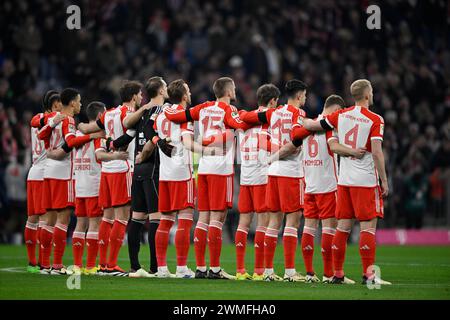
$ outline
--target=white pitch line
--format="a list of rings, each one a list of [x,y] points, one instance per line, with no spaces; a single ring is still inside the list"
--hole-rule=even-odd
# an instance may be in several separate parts
[[[24,267],[11,267],[9,268],[2,268],[1,267],[0,272],[7,272],[22,273],[26,273],[26,271]]]

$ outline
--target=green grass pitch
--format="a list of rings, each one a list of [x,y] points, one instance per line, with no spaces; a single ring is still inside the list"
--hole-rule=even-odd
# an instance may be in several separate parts
[[[1,245],[0,250],[0,299],[180,299],[203,299],[212,300],[241,299],[256,300],[279,299],[438,299],[450,299],[450,247],[415,247],[383,246],[377,247],[377,263],[380,267],[382,278],[391,281],[393,285],[371,290],[360,284],[361,265],[357,246],[352,245],[348,247],[345,267],[347,276],[357,281],[357,285],[336,285],[272,282],[183,279],[139,279],[91,276],[81,276],[81,290],[69,290],[66,285],[67,277],[24,273],[27,259],[25,246],[13,246]],[[235,251],[233,245],[224,245],[222,253],[222,267],[230,273],[235,273]],[[275,259],[275,271],[282,276],[283,264],[282,246],[278,246]],[[129,268],[127,247],[123,245],[119,259],[120,265],[125,269]],[[168,254],[169,270],[175,272],[175,249],[171,244]],[[321,278],[321,263],[320,248],[316,245],[315,260],[316,271]],[[142,246],[141,251],[141,263],[148,268],[148,246]],[[248,271],[253,269],[253,247],[247,246]],[[67,246],[64,262],[70,266],[72,259],[71,246]],[[297,251],[297,270],[305,272],[299,251]],[[194,268],[193,248],[191,247],[189,265]]]

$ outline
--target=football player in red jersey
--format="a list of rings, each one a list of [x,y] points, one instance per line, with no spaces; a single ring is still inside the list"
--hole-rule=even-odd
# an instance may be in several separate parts
[[[43,191],[45,163],[47,158],[47,152],[44,141],[38,139],[38,130],[44,126],[44,117],[53,112],[57,112],[61,110],[61,103],[59,93],[54,90],[49,90],[44,96],[42,101],[43,109],[43,113],[39,113],[33,117],[30,124],[31,130],[32,154],[32,165],[27,177],[27,205],[28,217],[25,229],[24,236],[29,261],[27,271],[33,273],[39,272],[41,263],[42,255],[40,244],[40,231],[45,225],[46,211],[44,199],[45,195]],[[55,120],[55,125],[59,124],[66,116],[60,115]],[[39,244],[39,265],[36,260],[36,245]]]
[[[235,277],[225,272],[220,266],[220,257],[222,245],[222,229],[227,213],[228,208],[232,208],[233,198],[234,154],[235,147],[234,138],[226,146],[226,155],[202,155],[199,162],[198,179],[198,203],[199,217],[194,234],[194,244],[197,265],[196,278],[225,279],[235,279]],[[198,121],[199,125],[200,135],[206,139],[212,136],[223,134],[228,128],[245,130],[251,127],[240,120],[237,109],[229,104],[236,98],[234,81],[226,76],[214,81],[213,90],[217,100],[203,103],[186,110],[166,110],[165,115],[171,121],[178,123],[189,121]],[[210,256],[210,268],[208,274],[206,268],[205,254],[207,237]]]
[[[351,94],[355,101],[355,105],[336,112],[319,121],[305,121],[305,128],[312,131],[337,129],[339,143],[352,148],[366,148],[367,152],[360,160],[352,157],[341,158],[337,191],[337,202],[336,217],[338,221],[337,230],[332,245],[333,253],[334,275],[332,283],[345,283],[344,264],[347,241],[352,227],[353,219],[357,219],[360,224],[360,235],[359,246],[363,269],[363,284],[392,284],[376,276],[374,267],[376,244],[375,235],[378,218],[383,218],[383,202],[382,197],[388,196],[389,190],[382,147],[384,128],[384,121],[381,116],[368,109],[373,103],[373,89],[369,80],[359,79],[352,83],[350,88]]]

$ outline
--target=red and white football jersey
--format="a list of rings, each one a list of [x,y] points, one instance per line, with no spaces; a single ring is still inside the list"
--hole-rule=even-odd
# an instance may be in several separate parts
[[[335,154],[330,149],[327,142],[331,139],[337,139],[337,137],[333,135],[333,131],[313,133],[303,140],[303,163],[306,187],[306,193],[321,194],[331,192],[337,190],[337,182],[336,161]],[[317,119],[319,120],[323,119],[323,115],[319,115]]]
[[[235,107],[223,102],[213,101],[209,101],[198,105],[190,109],[190,114],[193,120],[198,121],[200,135],[204,138],[208,138],[225,133],[226,129],[238,129],[247,130],[250,126],[240,120],[238,112]],[[230,175],[234,173],[235,140],[234,139],[229,143],[227,143],[226,154],[224,155],[206,156],[204,155],[200,156],[198,174],[223,175]],[[184,118],[184,111],[179,111],[165,110],[166,117],[172,121],[178,122],[177,119],[180,115]]]
[[[266,114],[267,119],[269,123],[269,130],[272,143],[280,145],[280,147],[285,145],[291,141],[291,132],[294,127],[301,126],[305,114],[304,110],[295,107],[291,105],[286,104],[273,109],[269,109]],[[304,175],[302,163],[302,152],[301,150],[282,159],[275,161],[269,166],[268,173],[269,176],[276,176],[302,178]]]
[[[44,179],[45,163],[47,156],[47,152],[45,148],[45,144],[43,140],[38,139],[38,135],[39,129],[36,127],[31,127],[31,138],[32,160],[32,165],[29,171],[27,179],[29,181],[41,181]],[[39,121],[44,115],[43,113],[39,113],[33,117],[32,121],[35,119]]]
[[[74,165],[73,163],[75,179],[75,194],[76,198],[91,197],[95,197],[99,195],[99,189],[101,173],[101,164],[96,160],[95,151],[100,148],[100,139],[95,139],[83,145],[82,147],[75,150]],[[82,132],[77,131],[77,136],[83,136]]]
[[[191,179],[193,171],[192,160],[192,152],[184,147],[182,140],[183,136],[194,134],[193,129],[193,124],[190,122],[179,124],[173,122],[167,119],[165,113],[159,113],[154,124],[154,128],[160,138],[163,139],[170,137],[171,143],[174,147],[171,157],[166,156],[163,152],[159,152],[160,160],[160,172],[159,177],[160,181],[185,181]],[[172,111],[181,110],[185,110],[182,106],[175,104],[165,106],[164,111],[168,110]]]
[[[59,160],[55,160],[47,158],[45,167],[44,178],[64,180],[72,179],[72,164],[73,152],[69,152],[71,153],[66,154],[63,159]],[[51,135],[49,141],[49,149],[51,150],[56,149],[60,147],[64,144],[66,139],[70,136],[76,136],[75,121],[73,117],[68,116],[52,129]],[[56,112],[51,114],[48,118],[48,123],[52,122],[52,119],[60,112]]]
[[[378,174],[376,170],[371,152],[371,140],[377,139],[383,141],[384,121],[382,117],[366,108],[358,106],[353,106],[348,108],[338,111],[326,117],[326,121],[332,128],[336,128],[338,132],[338,139],[339,143],[352,148],[360,148],[365,147],[368,152],[360,159],[349,157],[342,157],[340,163],[338,185],[349,186],[373,187],[378,185]]]
[[[105,129],[106,136],[110,137],[114,140],[118,138],[124,134],[128,130],[123,126],[123,121],[127,115],[135,111],[126,106],[118,106],[118,107],[105,111],[99,121],[104,125]],[[128,146],[127,151],[129,155],[129,160],[115,160],[104,162],[102,165],[102,171],[106,173],[120,173],[125,172],[132,171],[133,166],[134,162],[134,154],[135,140],[133,139]]]
[[[240,130],[238,133],[239,151],[241,164],[240,185],[260,185],[267,184],[268,180],[268,160],[270,153],[262,148],[261,148],[259,143],[261,134],[265,136],[269,135],[268,130],[268,124],[258,125],[245,131]],[[259,109],[252,112],[259,112],[264,111],[264,109]]]

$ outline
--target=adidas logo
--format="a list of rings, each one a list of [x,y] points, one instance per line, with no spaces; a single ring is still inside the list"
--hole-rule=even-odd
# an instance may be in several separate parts
[[[332,245],[332,249],[335,250],[339,250],[339,249],[336,245]]]
[[[194,242],[199,242],[198,238],[196,236],[194,239]]]
[[[235,245],[238,247],[243,247],[244,245],[240,242],[237,244]]]
[[[81,246],[83,245],[79,242],[77,242],[72,245],[76,246]]]
[[[359,249],[363,250],[370,250],[370,247],[368,245],[365,245]]]
[[[101,240],[97,243],[100,245],[104,245],[105,244],[103,240]]]
[[[259,246],[256,242],[254,246],[255,248],[259,248]]]
[[[313,250],[313,248],[309,245],[308,245],[302,249],[305,251],[307,250],[310,251],[308,250]]]
[[[325,251],[325,249],[321,248],[321,252],[324,253]]]
[[[28,240],[27,242],[26,240],[26,244],[33,244],[33,241],[32,240]]]

